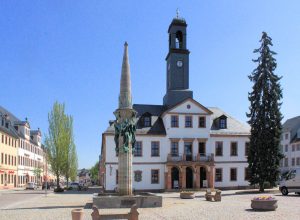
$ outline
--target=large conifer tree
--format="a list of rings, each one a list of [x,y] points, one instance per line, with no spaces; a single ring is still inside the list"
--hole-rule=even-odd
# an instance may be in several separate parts
[[[261,192],[264,192],[264,182],[268,182],[272,185],[274,185],[279,175],[279,162],[282,157],[279,146],[280,145],[281,127],[282,129],[281,123],[282,115],[280,111],[282,94],[282,90],[279,82],[281,78],[274,73],[277,65],[276,60],[273,56],[277,54],[270,49],[272,45],[272,39],[263,31],[261,41],[260,39],[261,45],[259,49],[255,49],[253,53],[258,53],[259,57],[253,61],[259,65],[256,68],[249,77],[250,81],[253,82],[252,92],[247,95],[250,102],[250,113],[246,114],[249,119],[248,123],[251,127],[250,148],[248,159],[250,175],[250,181],[251,185],[258,184]]]

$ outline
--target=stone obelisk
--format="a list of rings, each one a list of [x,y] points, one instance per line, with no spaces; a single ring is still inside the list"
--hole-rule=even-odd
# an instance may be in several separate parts
[[[132,195],[132,159],[133,147],[135,142],[136,118],[136,113],[132,107],[131,83],[130,74],[130,68],[128,54],[128,45],[125,41],[124,48],[123,61],[122,66],[120,88],[119,100],[119,104],[118,109],[114,112],[116,119],[114,123],[115,131],[115,136],[116,150],[118,154],[118,185],[119,195]]]

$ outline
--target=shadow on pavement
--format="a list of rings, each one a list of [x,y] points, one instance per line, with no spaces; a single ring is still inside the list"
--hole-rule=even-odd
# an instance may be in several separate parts
[[[52,206],[36,207],[30,207],[20,208],[4,209],[0,209],[3,210],[15,210],[13,211],[20,210],[33,210],[38,209],[42,210],[59,209],[72,208],[76,209],[74,208],[90,209],[92,208],[92,203],[87,203],[83,206],[77,205],[72,206],[68,205],[64,206]]]

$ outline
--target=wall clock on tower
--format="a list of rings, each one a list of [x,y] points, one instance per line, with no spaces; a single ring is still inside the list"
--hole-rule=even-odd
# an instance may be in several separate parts
[[[178,60],[177,63],[177,67],[182,67],[183,66],[183,62],[180,60]]]

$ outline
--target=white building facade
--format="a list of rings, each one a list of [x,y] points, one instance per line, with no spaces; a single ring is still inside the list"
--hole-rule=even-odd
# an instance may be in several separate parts
[[[244,188],[249,186],[247,155],[250,132],[249,126],[238,121],[220,109],[215,107],[211,108],[204,106],[193,99],[193,93],[189,88],[189,52],[186,47],[186,29],[187,25],[184,19],[175,17],[169,27],[169,51],[166,58],[167,64],[167,73],[166,94],[162,105],[135,104],[133,107],[137,113],[137,121],[136,140],[133,161],[133,189],[138,190],[164,190],[192,188],[196,189],[209,187],[228,188]],[[110,121],[109,127],[102,135],[102,141],[100,167],[100,181],[104,186],[105,190],[112,191],[118,187],[118,159],[115,149],[113,121]]]
[[[299,116],[287,120],[283,125],[283,127],[281,139],[281,152],[283,153],[284,157],[281,161],[281,172],[285,172],[297,167],[300,168],[300,116]]]

